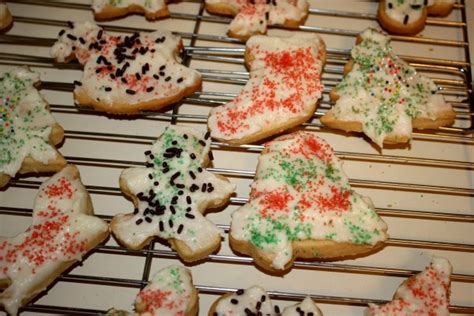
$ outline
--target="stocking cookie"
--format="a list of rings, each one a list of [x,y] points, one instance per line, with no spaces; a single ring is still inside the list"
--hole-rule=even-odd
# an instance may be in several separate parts
[[[306,297],[301,303],[287,307],[281,312],[279,306],[273,305],[268,295],[264,289],[258,286],[254,286],[247,289],[240,289],[236,292],[227,294],[223,296],[213,303],[208,314],[210,316],[252,315],[259,315],[292,316],[309,315],[318,316],[322,315],[319,309],[310,297]]]
[[[75,81],[74,96],[77,103],[84,106],[91,106],[98,110],[116,114],[134,114],[144,110],[158,110],[181,99],[199,89],[201,84],[201,74],[178,63],[178,54],[182,48],[182,42],[180,38],[166,31],[157,31],[150,33],[135,33],[130,36],[113,36],[108,34],[95,24],[88,22],[83,23],[75,23],[72,29],[64,30],[59,33],[59,39],[51,49],[52,56],[59,62],[66,62],[76,58],[84,67],[84,73],[81,81]]]
[[[11,14],[6,4],[2,1],[0,1],[0,30],[3,30],[9,27],[13,21],[12,15]]]
[[[46,101],[35,88],[35,84],[39,82],[39,75],[26,67],[19,67],[3,74],[0,80],[0,112],[2,116],[0,123],[0,187],[4,186],[18,173],[30,173],[53,172],[61,170],[67,163],[54,146],[62,142],[64,134],[62,127],[57,123],[49,111],[49,107]]]
[[[317,101],[321,96],[323,88],[320,78],[325,59],[325,44],[316,34],[298,33],[288,37],[253,36],[247,43],[246,54],[246,60],[250,73],[250,79],[237,97],[229,103],[211,110],[208,120],[208,126],[212,136],[220,141],[233,144],[241,144],[253,142],[260,140],[298,125],[308,120],[314,113]]]
[[[345,76],[330,94],[331,98],[336,104],[321,118],[321,122],[333,128],[349,131],[363,132],[373,141],[381,147],[386,143],[405,143],[410,140],[413,128],[422,129],[431,129],[453,124],[456,115],[450,104],[446,103],[443,97],[432,80],[417,73],[416,70],[393,53],[388,37],[372,29],[367,29],[360,36],[351,53],[352,59],[345,68]]]
[[[452,271],[452,267],[447,259],[438,257],[434,257],[430,265],[425,270],[403,282],[396,292],[392,301],[386,304],[382,305],[369,304],[369,308],[366,315],[371,316],[425,315],[430,315],[445,316],[449,315],[450,276]]]
[[[107,237],[109,232],[107,223],[94,216],[90,197],[80,180],[79,173],[75,166],[69,165],[40,186],[33,210],[32,225],[27,231],[11,238],[0,237],[0,284],[7,287],[0,295],[0,303],[9,314],[16,315],[19,308],[31,300],[42,291],[67,269],[76,262],[81,260],[84,255]]]
[[[233,20],[230,24],[228,30],[229,36],[241,39],[246,40],[253,35],[260,34],[265,34],[267,30],[267,26],[279,25],[290,28],[296,28],[305,22],[309,11],[309,3],[305,0],[212,0],[206,0],[206,8],[209,12],[217,14],[230,15],[234,16]]]
[[[266,144],[260,157],[254,181],[251,187],[249,202],[233,213],[229,240],[231,247],[238,252],[250,255],[254,258],[256,264],[266,270],[279,271],[289,268],[296,257],[312,259],[339,259],[349,256],[359,256],[378,249],[387,238],[387,226],[374,210],[371,200],[353,191],[339,161],[328,144],[313,134],[306,132],[298,132],[280,137]]]
[[[134,212],[129,214],[121,214],[114,217],[111,224],[112,230],[117,239],[129,249],[140,249],[147,244],[156,236],[167,240],[184,261],[195,261],[206,257],[220,246],[221,235],[219,229],[201,214],[208,208],[218,207],[226,203],[234,190],[234,186],[223,176],[212,174],[203,168],[209,164],[210,138],[190,128],[175,126],[169,126],[154,144],[150,151],[145,152],[147,159],[146,167],[136,168],[130,168],[123,171],[120,177],[120,185],[123,192],[133,200],[135,207]]]
[[[92,0],[92,8],[94,12],[94,16],[96,20],[107,20],[122,17],[134,13],[144,14],[148,20],[154,20],[161,17],[168,16],[169,12],[165,0],[119,0],[121,1],[113,0]]]
[[[146,287],[139,292],[135,300],[135,309],[136,313],[130,313],[125,311],[121,311],[113,309],[108,311],[107,315],[112,316],[143,315],[155,316],[168,315],[193,316],[198,314],[198,293],[192,282],[191,271],[181,266],[170,266],[159,271],[153,276]]]
[[[414,35],[420,32],[424,29],[426,21],[428,15],[441,16],[446,16],[452,11],[455,0],[381,0],[379,4],[378,14],[377,16],[379,21],[383,28],[392,33],[406,35]]]

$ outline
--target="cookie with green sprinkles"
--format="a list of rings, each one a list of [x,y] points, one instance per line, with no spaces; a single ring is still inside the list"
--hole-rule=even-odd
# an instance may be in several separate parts
[[[351,51],[351,60],[345,67],[345,74],[341,82],[331,91],[330,96],[335,103],[331,109],[321,118],[321,122],[329,127],[346,131],[362,132],[380,147],[384,144],[407,143],[412,138],[412,129],[435,129],[453,124],[456,116],[451,104],[447,103],[442,95],[438,93],[438,88],[430,78],[420,75],[414,68],[394,54],[391,47],[389,37],[373,29],[368,29],[360,34],[356,44]]]
[[[66,165],[66,161],[54,146],[62,142],[64,135],[63,129],[56,121],[50,112],[48,104],[35,87],[39,80],[39,74],[31,71],[28,67],[18,67],[3,74],[0,80],[0,172],[0,187],[5,186],[11,178],[18,174],[45,173],[59,171]]]
[[[135,313],[131,313],[127,311],[112,309],[107,312],[107,315],[112,316],[145,315],[156,316],[162,315],[189,316],[197,315],[199,306],[198,301],[198,293],[192,282],[192,278],[191,271],[181,266],[174,265],[165,268],[157,272],[150,280],[145,288],[139,292],[135,300]]]
[[[111,223],[111,227],[115,237],[129,249],[141,249],[146,245],[156,236],[169,242],[172,247],[184,261],[196,261],[204,258],[219,248],[221,240],[221,231],[209,220],[203,214],[206,209],[219,207],[225,205],[236,187],[224,177],[210,172],[205,169],[212,159],[210,148],[211,141],[209,133],[204,134],[191,128],[180,126],[168,126],[151,148],[145,152],[146,160],[145,167],[130,168],[123,171],[120,177],[120,187],[125,194],[132,199],[135,206],[133,213],[115,215]]]
[[[256,264],[265,270],[272,272],[284,272],[290,268],[296,257],[315,260],[334,260],[365,255],[381,248],[388,237],[386,224],[377,214],[370,199],[360,195],[352,189],[340,163],[329,144],[312,133],[301,131],[280,137],[266,144],[259,160],[255,178],[252,184],[248,203],[235,211],[232,215],[230,234],[230,245],[235,251],[252,256]]]
[[[94,14],[94,18],[97,20],[108,20],[123,17],[135,13],[143,14],[149,20],[154,20],[158,18],[164,17],[169,15],[169,11],[165,0],[92,0],[92,7]]]

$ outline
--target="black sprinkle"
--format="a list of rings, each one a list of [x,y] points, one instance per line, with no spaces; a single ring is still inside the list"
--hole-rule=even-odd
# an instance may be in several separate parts
[[[197,169],[199,173],[203,172],[203,169],[201,167],[197,167],[199,168]]]
[[[405,15],[403,23],[405,26],[407,24],[409,19],[409,15]]]
[[[190,213],[186,213],[185,216],[190,219],[194,219],[196,217],[194,215]]]
[[[262,295],[260,300],[261,302],[265,302],[266,300],[266,296],[264,295]]]
[[[201,146],[206,146],[206,144],[203,140],[199,140],[199,144],[203,145]]]
[[[185,185],[183,184],[176,184],[176,187],[180,189],[184,189],[185,187]]]
[[[75,41],[77,40],[77,37],[71,34],[67,34],[67,37],[72,40]]]
[[[261,306],[262,304],[259,300],[256,305],[256,309],[259,310],[261,309]]]
[[[209,138],[211,135],[209,131],[207,132],[206,133],[204,137],[205,140],[209,139]]]
[[[61,36],[65,33],[65,30],[64,29],[60,31],[58,35]]]
[[[97,39],[100,40],[103,34],[103,30],[99,30],[97,35]]]
[[[239,303],[237,299],[231,299],[231,301],[230,302],[235,305],[237,305]]]
[[[390,1],[388,4],[388,8],[391,9],[393,8],[393,5]]]
[[[164,231],[164,224],[161,220],[159,223],[159,229],[160,231]]]
[[[148,150],[143,153],[148,156],[149,155],[153,152],[150,150]]]
[[[169,168],[165,168],[161,170],[163,171],[161,172],[165,173],[169,172],[170,169]]]
[[[193,192],[194,192],[199,189],[199,186],[195,184],[192,184],[190,188],[190,191]]]
[[[183,80],[183,78],[181,77],[177,79],[177,83],[181,83]]]
[[[180,196],[184,194],[184,191],[180,190],[179,190],[177,194]]]
[[[153,91],[154,89],[154,87],[148,87],[146,90],[148,93]]]
[[[180,224],[178,228],[177,233],[180,234],[183,230],[184,227],[183,224]]]
[[[163,65],[159,67],[159,70],[162,71],[166,68],[166,65]]]
[[[177,172],[171,176],[170,181],[171,184],[174,184],[174,180],[178,177],[179,177],[181,173],[179,171]]]
[[[148,174],[149,179],[153,179],[153,175],[152,174]]]
[[[137,80],[141,80],[141,75],[138,73],[136,73],[135,76]]]
[[[174,224],[171,218],[168,222],[170,228],[172,228]]]
[[[145,217],[145,221],[149,223],[153,222],[151,221],[153,220],[149,217]]]
[[[67,23],[70,28],[74,28],[74,24],[70,21],[67,21]]]
[[[101,68],[97,68],[95,72],[98,74],[99,73],[102,71],[102,66]]]
[[[140,225],[143,221],[143,219],[138,219],[135,223],[137,224],[135,225]]]
[[[188,135],[186,134],[184,134],[183,137],[184,139],[188,139]]]
[[[153,184],[155,185],[153,186],[158,186],[159,184],[158,180],[157,182],[156,180]]]
[[[79,37],[79,42],[84,45],[85,44],[86,44],[85,40],[81,37]]]
[[[192,202],[191,197],[189,196],[186,197],[187,204],[191,204]]]
[[[161,71],[162,72],[159,72],[160,77],[161,76],[165,76],[165,73]]]
[[[191,153],[190,156],[190,158],[194,160],[195,158],[196,160],[196,155],[193,153]]]
[[[170,210],[172,214],[176,214],[176,211],[173,205],[171,205],[170,208]]]
[[[171,80],[171,77],[169,76],[165,78],[166,83],[167,82]]]
[[[244,293],[244,289],[238,289],[236,292],[237,295],[242,295]]]
[[[214,160],[214,155],[213,157],[212,151],[209,151],[208,155],[210,160],[212,160],[210,161]]]
[[[113,91],[112,90],[112,88],[110,87],[106,87],[103,89],[107,92]]]
[[[189,171],[189,173],[191,177],[193,180],[197,178],[196,177],[194,173],[195,172]]]
[[[137,208],[135,208],[133,214],[135,215],[139,213],[139,209]]]
[[[137,92],[131,89],[127,89],[126,92],[128,94],[133,95]]]
[[[270,19],[269,18],[269,12],[266,12],[265,15],[266,20]]]
[[[202,192],[206,192],[207,188],[207,184],[205,183],[203,183],[201,190]]]
[[[187,207],[186,210],[186,212],[189,212],[193,209],[191,207]]]
[[[280,313],[280,309],[278,305],[275,305],[274,308],[275,313],[279,314]]]
[[[277,6],[276,0],[272,0],[272,4],[275,6]]]
[[[75,84],[73,85],[82,86],[82,83],[79,81],[75,80],[73,83]]]

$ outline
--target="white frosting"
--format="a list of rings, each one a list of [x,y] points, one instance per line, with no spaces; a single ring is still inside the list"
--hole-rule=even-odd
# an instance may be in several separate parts
[[[371,316],[389,316],[412,315],[430,315],[445,316],[449,315],[449,300],[450,278],[452,267],[447,259],[438,257],[434,257],[430,265],[423,271],[416,275],[411,277],[399,287],[392,301],[384,305],[378,306],[374,304],[369,304],[369,308],[367,314]]]
[[[298,316],[302,315],[301,312],[304,315],[309,315],[310,312],[314,316],[322,316],[322,314],[320,310],[314,302],[310,297],[306,297],[301,303],[292,306],[286,307],[283,311],[282,316]]]
[[[58,154],[55,148],[49,144],[49,137],[53,125],[57,123],[51,114],[47,103],[34,86],[39,80],[39,75],[26,67],[18,67],[11,71],[3,74],[0,83],[0,173],[4,173],[13,177],[20,169],[24,159],[29,156],[43,164],[47,164],[49,160],[55,159]]]
[[[151,205],[148,198],[141,198],[136,214],[130,217],[126,215],[117,215],[115,219],[117,224],[114,228],[114,234],[127,244],[138,244],[143,242],[151,236],[158,236],[165,239],[174,238],[182,241],[194,252],[205,249],[220,240],[220,230],[210,221],[201,214],[208,206],[214,203],[221,204],[236,188],[229,182],[201,168],[207,159],[210,148],[210,138],[205,139],[204,135],[192,129],[178,126],[168,126],[165,131],[154,144],[147,156],[147,162],[150,168],[130,168],[123,171],[121,178],[125,183],[132,194],[140,196],[140,192],[149,198],[151,189],[154,196]],[[170,147],[181,150],[180,156],[166,157]],[[151,213],[145,210],[158,210],[161,206],[166,206],[161,214]],[[155,181],[160,184],[154,186]]]
[[[39,292],[52,282],[51,275],[55,275],[60,272],[64,263],[80,260],[87,251],[91,241],[95,240],[108,231],[108,225],[100,219],[85,213],[91,210],[85,209],[89,202],[87,193],[79,179],[72,176],[72,166],[68,166],[42,184],[35,200],[32,225],[27,231],[11,238],[0,238],[0,280],[8,279],[10,283],[7,289],[0,294],[0,304],[4,306],[8,313],[15,315],[25,299],[29,298],[31,293]],[[46,283],[44,288],[36,289],[40,283]]]
[[[292,240],[331,240],[339,242],[349,242],[360,245],[377,243],[385,240],[387,227],[381,218],[377,215],[369,198],[361,196],[352,190],[339,162],[332,149],[325,141],[308,132],[297,132],[277,139],[266,144],[261,156],[253,184],[249,202],[237,210],[232,215],[231,234],[234,239],[248,242],[263,252],[272,260],[272,268],[283,269],[293,256]],[[314,257],[319,257],[315,252]]]
[[[135,301],[135,305],[142,315],[171,316],[180,315],[184,316],[190,305],[194,286],[192,285],[191,272],[187,269],[180,266],[171,266],[157,272],[151,279],[147,286],[143,290],[139,292]]]
[[[73,29],[61,32],[58,40],[51,49],[51,55],[60,62],[64,62],[74,56],[84,65],[84,72],[80,85],[76,85],[74,91],[75,95],[87,95],[93,100],[107,107],[107,112],[115,113],[114,103],[120,105],[128,105],[133,109],[134,105],[160,100],[168,100],[180,97],[192,87],[198,86],[201,79],[200,73],[184,66],[179,63],[178,54],[182,44],[181,39],[167,31],[157,31],[150,33],[136,33],[132,41],[129,36],[112,36],[102,31],[100,27],[90,22],[75,23]],[[130,43],[129,47],[123,44]]]
[[[422,117],[434,120],[438,117],[440,113],[452,111],[451,105],[445,102],[443,96],[437,93],[437,87],[431,79],[417,74],[416,70],[393,53],[388,38],[377,31],[368,28],[361,34],[362,42],[352,48],[353,66],[351,71],[347,74],[336,88],[339,98],[329,113],[333,115],[336,120],[361,122],[364,133],[381,147],[385,138],[396,135],[411,137],[412,129],[412,119]]]
[[[165,7],[166,5],[165,1],[161,0],[92,0],[92,7],[95,13],[100,13],[105,8],[109,6],[112,7],[124,8],[132,6],[137,6],[143,8],[145,11],[154,13],[159,11]]]
[[[264,289],[258,286],[254,286],[245,290],[240,290],[236,293],[220,298],[216,306],[215,311],[218,316],[231,316],[246,315],[245,310],[247,309],[256,314],[260,312],[264,315],[275,313],[274,312],[273,306],[269,297]]]
[[[229,26],[229,31],[234,34],[240,37],[246,38],[254,34],[262,34],[266,33],[267,25],[282,25],[289,21],[303,21],[308,14],[309,6],[308,2],[305,0],[255,0],[251,1],[243,0],[206,0],[206,4],[211,5],[218,5],[231,8],[236,14],[234,19]]]
[[[214,108],[210,113],[208,120],[208,126],[213,137],[226,141],[236,140],[256,134],[275,126],[283,125],[289,120],[301,119],[314,111],[316,102],[320,98],[323,87],[320,78],[323,64],[324,44],[318,35],[307,33],[297,33],[289,37],[253,36],[247,43],[247,55],[252,56],[249,63],[250,73],[250,79],[236,98],[227,104]]]

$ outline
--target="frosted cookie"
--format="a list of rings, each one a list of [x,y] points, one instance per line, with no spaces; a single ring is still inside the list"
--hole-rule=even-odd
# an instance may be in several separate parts
[[[374,316],[394,316],[413,315],[426,316],[433,315],[442,316],[449,315],[450,276],[453,268],[447,259],[438,257],[434,257],[430,265],[425,270],[403,282],[397,290],[391,302],[380,306],[373,304],[369,304],[369,308],[365,315]]]
[[[27,67],[18,67],[3,74],[0,80],[0,113],[2,117],[0,121],[0,187],[4,186],[17,174],[51,172],[60,171],[67,163],[54,146],[62,142],[64,135],[63,129],[55,120],[51,114],[47,102],[34,86],[40,81],[38,73],[33,72]]]
[[[220,141],[233,144],[241,144],[253,142],[263,139],[303,123],[311,118],[316,108],[317,101],[321,96],[323,86],[320,80],[321,73],[325,60],[325,45],[319,36],[309,33],[297,33],[289,37],[273,37],[260,35],[254,36],[247,42],[245,57],[250,73],[249,80],[237,97],[229,103],[211,110],[208,120],[208,126],[212,137]]]
[[[382,27],[388,31],[395,34],[410,35],[414,35],[420,32],[424,29],[426,21],[428,15],[441,16],[446,16],[452,11],[455,0],[381,0],[379,4],[378,13],[378,20]]]
[[[0,30],[3,30],[7,28],[12,24],[13,20],[13,18],[6,4],[2,1],[0,1]]]
[[[19,308],[27,303],[47,287],[68,268],[81,259],[84,255],[107,237],[109,232],[107,223],[94,215],[90,197],[81,182],[79,172],[76,167],[69,165],[42,184],[36,197],[32,217],[32,224],[27,231],[11,238],[0,237],[0,284],[7,287],[0,295],[0,303],[9,314],[16,315]]]
[[[84,71],[81,81],[75,81],[74,96],[76,103],[85,106],[91,106],[98,110],[116,114],[134,114],[144,110],[158,110],[181,99],[199,89],[201,84],[201,74],[178,63],[178,54],[182,49],[182,42],[180,38],[167,31],[157,31],[150,33],[135,33],[130,36],[113,36],[108,34],[96,25],[90,22],[83,23],[75,23],[72,29],[60,31],[58,40],[51,49],[51,55],[59,62],[67,62],[76,58],[84,67]]]
[[[140,315],[159,316],[163,315],[188,316],[193,316],[198,314],[198,293],[192,282],[191,271],[181,266],[170,266],[159,271],[153,276],[146,287],[139,292],[135,300],[135,313],[131,313],[113,309],[108,311],[107,315],[112,316]]]
[[[206,8],[210,13],[235,16],[230,24],[228,30],[229,36],[241,39],[246,40],[253,35],[260,34],[265,34],[268,26],[278,25],[290,28],[296,28],[304,23],[307,17],[309,10],[309,3],[305,0],[212,0],[205,0]]]
[[[320,316],[322,315],[319,309],[313,301],[308,297],[304,299],[301,303],[287,307],[282,312],[278,305],[273,305],[268,295],[264,289],[258,286],[254,286],[247,289],[240,289],[233,293],[225,294],[213,303],[208,314],[210,316],[221,316],[244,315],[267,315],[296,316],[305,315]]]
[[[169,12],[165,0],[119,0],[121,1],[113,0],[92,0],[92,7],[94,14],[95,20],[107,20],[122,17],[134,13],[144,14],[148,20],[154,20],[158,18],[168,16]]]
[[[411,139],[412,129],[432,129],[453,124],[456,114],[449,103],[446,103],[442,95],[438,93],[437,87],[432,80],[417,73],[415,69],[394,54],[388,37],[372,29],[366,29],[359,37],[358,42],[351,51],[352,60],[346,65],[344,78],[331,92],[330,97],[335,103],[331,109],[321,118],[321,122],[330,127],[347,131],[363,132],[373,141],[381,147],[386,143],[406,143]]]
[[[268,271],[280,271],[288,269],[296,258],[303,258],[321,260],[360,256],[379,249],[387,238],[387,225],[376,213],[370,199],[360,195],[351,189],[348,179],[332,149],[325,141],[308,132],[298,132],[282,136],[266,144],[259,159],[256,175],[251,187],[249,202],[233,213],[229,238],[231,247],[238,252],[252,256],[257,265]]]
[[[176,126],[168,126],[149,151],[144,152],[147,158],[146,167],[130,168],[123,171],[120,177],[120,187],[125,194],[132,199],[135,206],[134,213],[115,215],[111,223],[111,227],[114,234],[119,241],[129,249],[141,249],[157,236],[168,241],[182,259],[186,261],[195,261],[206,257],[220,246],[221,232],[214,224],[202,215],[207,208],[215,208],[225,204],[234,190],[234,186],[223,176],[213,174],[204,169],[210,162],[210,139],[208,134],[204,135],[191,128]]]

